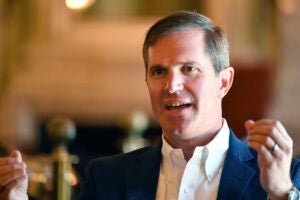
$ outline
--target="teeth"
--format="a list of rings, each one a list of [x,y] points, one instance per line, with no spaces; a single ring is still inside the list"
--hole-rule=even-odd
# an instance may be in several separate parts
[[[174,103],[169,106],[173,107],[178,107],[184,105],[184,103]]]
[[[168,103],[167,108],[169,108],[169,109],[183,106],[187,105],[184,103],[171,103],[173,104],[169,104]]]

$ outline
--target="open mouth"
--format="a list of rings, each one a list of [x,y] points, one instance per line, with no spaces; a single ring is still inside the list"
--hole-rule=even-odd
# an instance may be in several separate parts
[[[191,106],[191,104],[189,103],[171,103],[173,104],[168,104],[166,105],[166,109],[171,110],[177,109],[184,108]]]

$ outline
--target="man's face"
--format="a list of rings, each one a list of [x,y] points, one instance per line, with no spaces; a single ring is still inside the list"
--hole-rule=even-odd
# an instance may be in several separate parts
[[[149,48],[148,68],[146,74],[146,80],[151,100],[152,108],[155,116],[159,122],[167,139],[179,137],[181,139],[188,140],[213,131],[222,123],[221,100],[230,88],[224,88],[224,76],[231,78],[228,73],[221,72],[219,76],[216,75],[211,61],[204,51],[204,32],[197,29],[185,29],[170,34],[162,38]]]

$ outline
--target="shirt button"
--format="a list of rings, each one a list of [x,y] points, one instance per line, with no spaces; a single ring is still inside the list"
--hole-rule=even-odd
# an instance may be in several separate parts
[[[185,194],[189,193],[189,189],[187,188],[185,188],[184,191]]]

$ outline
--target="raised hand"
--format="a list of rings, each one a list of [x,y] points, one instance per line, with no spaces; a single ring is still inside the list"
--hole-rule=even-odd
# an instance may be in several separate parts
[[[258,162],[260,170],[260,178],[261,184],[264,189],[268,194],[271,199],[286,199],[288,191],[292,186],[292,182],[289,174],[290,170],[291,163],[293,150],[293,142],[291,138],[283,126],[279,121],[267,119],[263,119],[255,122],[251,120],[246,120],[245,125],[246,129],[249,134],[248,137],[248,145],[253,148],[258,152]]]
[[[0,199],[3,200],[28,200],[27,191],[28,182],[28,178],[26,172],[26,164],[23,162],[21,154],[19,151],[13,151],[9,157],[6,157],[0,158]]]

